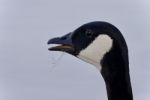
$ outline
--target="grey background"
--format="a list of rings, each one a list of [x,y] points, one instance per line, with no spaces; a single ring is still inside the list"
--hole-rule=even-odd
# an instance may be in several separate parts
[[[51,38],[56,36],[60,36],[72,31],[81,25],[85,23],[98,20],[99,21],[105,21],[109,22],[113,24],[119,28],[123,34],[128,44],[129,49],[130,63],[130,69],[134,98],[136,100],[150,100],[150,85],[149,87],[150,81],[149,77],[150,75],[150,52],[149,54],[150,48],[149,44],[150,42],[149,37],[150,29],[149,31],[150,21],[150,0],[93,0],[89,1],[85,0],[0,0],[0,100],[107,100],[107,99],[104,81],[96,68],[72,56],[65,53],[61,60],[59,60],[57,64],[53,64],[53,58],[58,59],[62,53],[58,52],[49,52],[47,49],[47,41]]]

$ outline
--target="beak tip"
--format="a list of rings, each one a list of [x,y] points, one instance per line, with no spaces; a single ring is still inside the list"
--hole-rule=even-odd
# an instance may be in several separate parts
[[[46,43],[49,44],[50,44],[50,40]]]
[[[52,39],[48,40],[47,44],[51,44],[52,43]]]
[[[59,43],[60,39],[61,38],[54,38],[50,39],[47,43],[48,44],[55,44]]]

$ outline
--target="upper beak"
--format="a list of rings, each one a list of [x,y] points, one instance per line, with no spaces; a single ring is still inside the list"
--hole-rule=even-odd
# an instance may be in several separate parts
[[[48,41],[48,44],[58,44],[58,46],[52,47],[48,49],[51,51],[63,51],[69,53],[71,53],[71,55],[74,51],[74,47],[72,41],[72,37],[73,33],[69,33],[61,37],[59,37],[53,38]]]

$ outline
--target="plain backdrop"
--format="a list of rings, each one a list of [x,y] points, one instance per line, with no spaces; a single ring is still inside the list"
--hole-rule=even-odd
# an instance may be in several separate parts
[[[133,92],[134,96],[134,100],[150,100],[150,54],[150,27],[150,0],[81,0],[0,0],[0,100],[107,100],[107,97],[104,82],[99,72],[96,68],[91,65],[84,62],[70,55],[59,52],[52,52],[48,51],[47,41],[52,37],[61,36],[76,29],[76,28],[85,23],[93,21],[105,21],[109,22],[118,27],[124,36],[127,42],[129,48],[130,66],[130,70]]]

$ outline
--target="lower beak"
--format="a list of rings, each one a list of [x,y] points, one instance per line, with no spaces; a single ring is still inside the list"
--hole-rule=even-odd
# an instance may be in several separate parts
[[[58,37],[50,39],[48,42],[49,45],[53,44],[57,44],[59,46],[50,47],[49,50],[52,51],[61,51],[66,52],[71,54],[75,51],[74,48],[72,41],[72,33],[70,33],[61,37]]]

